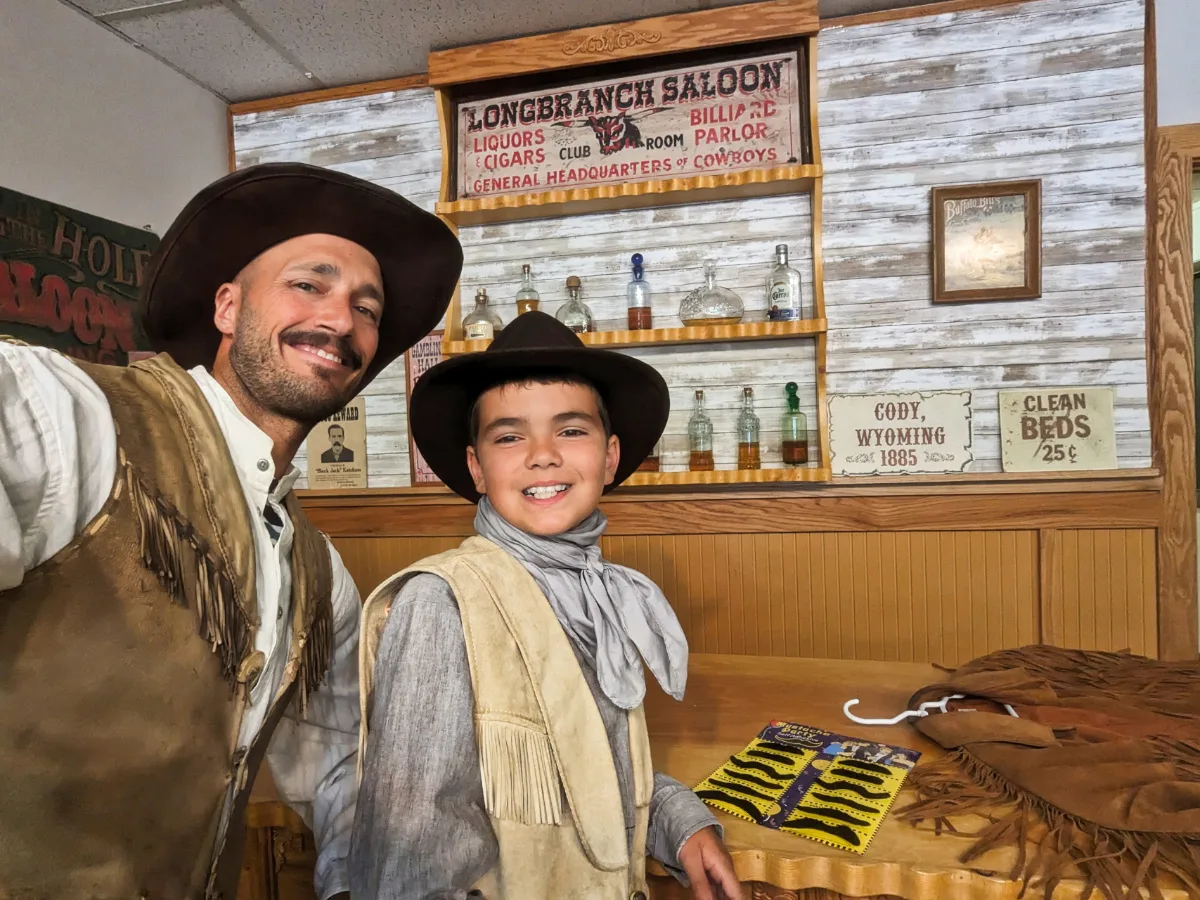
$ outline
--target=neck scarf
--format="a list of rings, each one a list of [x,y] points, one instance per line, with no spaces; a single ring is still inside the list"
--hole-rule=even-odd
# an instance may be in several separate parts
[[[606,562],[601,555],[598,541],[608,522],[598,509],[573,529],[558,535],[542,536],[525,533],[502,518],[484,496],[479,502],[475,525],[478,534],[503,548],[520,562],[545,594],[559,621],[580,652],[594,668],[601,691],[621,709],[635,709],[641,702],[645,692],[643,660],[664,690],[678,701],[683,698],[687,671],[687,643],[681,627],[664,594],[654,582],[636,570]]]

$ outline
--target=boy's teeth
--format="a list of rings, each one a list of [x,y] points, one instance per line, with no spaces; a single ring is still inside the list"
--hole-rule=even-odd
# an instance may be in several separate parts
[[[537,499],[549,499],[561,492],[566,490],[568,486],[560,484],[556,485],[537,486],[525,489],[523,493]]]

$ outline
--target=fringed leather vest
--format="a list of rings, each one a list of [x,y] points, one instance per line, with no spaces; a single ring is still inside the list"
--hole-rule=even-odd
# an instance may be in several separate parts
[[[636,816],[631,855],[614,762],[604,726],[569,640],[542,592],[525,569],[509,554],[483,537],[471,537],[457,549],[423,560],[388,580],[373,593],[364,606],[360,650],[360,684],[363,709],[359,760],[365,756],[376,653],[391,599],[404,580],[421,571],[435,574],[450,584],[460,609],[474,695],[475,725],[486,808],[499,846],[499,860],[475,886],[489,900],[624,900],[645,895],[645,847],[654,775],[642,706],[629,712],[629,736],[633,767]]]
[[[255,559],[249,513],[233,462],[215,418],[194,380],[164,355],[124,368],[80,364],[108,398],[117,429],[118,469],[112,492],[102,511],[70,545],[27,575],[23,584],[0,597],[0,900],[234,900],[240,868],[245,807],[254,775],[285,706],[297,693],[302,703],[324,677],[332,654],[331,570],[326,540],[306,520],[293,494],[286,503],[294,524],[292,644],[284,685],[255,743],[246,749],[237,746],[243,708],[266,660],[253,646],[259,620],[255,587]]]

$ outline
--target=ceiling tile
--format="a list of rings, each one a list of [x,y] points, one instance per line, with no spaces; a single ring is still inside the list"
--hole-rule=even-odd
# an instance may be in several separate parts
[[[113,22],[113,27],[161,58],[231,101],[235,101],[302,91],[312,87],[311,83],[238,18],[221,5],[186,8]]]
[[[346,84],[424,72],[430,48],[442,48],[694,9],[701,5],[694,0],[536,0],[483,4],[473,0],[419,0],[402,4],[391,0],[238,0],[241,6],[281,45],[306,64],[318,79],[328,85]],[[715,0],[706,6],[734,5],[745,0]]]

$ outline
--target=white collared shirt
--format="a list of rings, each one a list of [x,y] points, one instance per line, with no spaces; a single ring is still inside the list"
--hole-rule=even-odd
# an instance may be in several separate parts
[[[21,584],[25,573],[50,558],[72,540],[100,510],[113,488],[117,461],[115,430],[106,397],[72,361],[48,349],[0,343],[0,592]],[[319,900],[348,889],[347,860],[357,792],[355,774],[359,719],[357,660],[359,595],[336,550],[330,545],[333,575],[334,655],[329,678],[311,698],[305,718],[290,708],[272,738],[267,759],[278,790],[314,830],[318,848],[315,881]],[[256,594],[261,621],[254,647],[266,655],[266,664],[245,710],[241,730],[241,745],[248,747],[258,733],[282,683],[291,637],[291,549],[295,530],[281,502],[300,475],[293,465],[275,481],[271,439],[241,413],[224,389],[201,366],[189,371],[212,409],[231,454],[249,507],[257,565]],[[274,542],[262,514],[268,503],[284,525]]]

